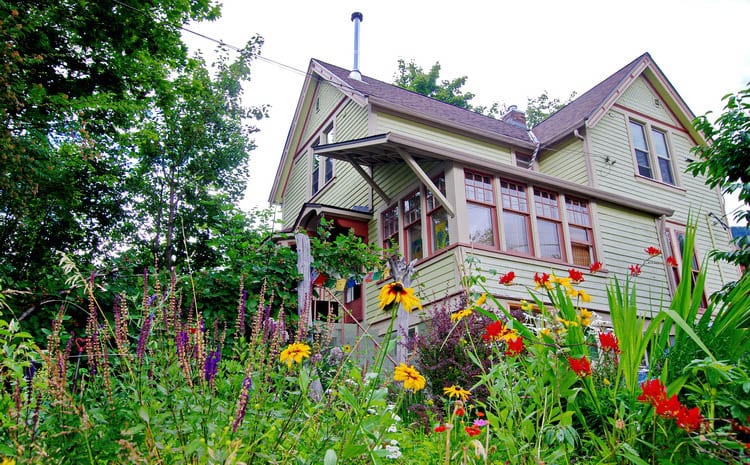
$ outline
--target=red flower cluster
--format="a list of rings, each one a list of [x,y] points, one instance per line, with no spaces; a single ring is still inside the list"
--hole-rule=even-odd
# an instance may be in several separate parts
[[[666,263],[669,265],[673,267],[677,267],[678,265],[676,258],[674,256],[670,256],[666,259]]]
[[[650,246],[643,250],[651,257],[657,256],[661,255],[662,251],[658,248],[653,246]]]
[[[511,332],[500,320],[496,320],[486,326],[485,330],[485,334],[482,335],[483,340],[488,343],[497,340],[501,340]]]
[[[578,270],[574,269],[569,269],[569,277],[572,282],[576,283],[576,284],[584,281],[584,277],[582,272]]]
[[[467,434],[471,437],[479,435],[481,432],[480,428],[477,426],[472,425],[464,428]]]
[[[670,418],[675,419],[677,426],[685,431],[690,432],[699,429],[704,420],[703,416],[701,415],[698,407],[689,409],[680,403],[676,395],[667,398],[666,388],[662,382],[658,379],[652,379],[641,384],[642,394],[638,396],[638,401],[650,404],[654,407],[656,414],[664,418]]]
[[[534,277],[534,281],[538,288],[539,287],[546,287],[549,282],[550,278],[550,275],[546,273],[542,273],[541,276],[539,273],[535,273]]]
[[[511,285],[516,276],[514,271],[510,271],[507,273],[502,275],[499,280],[499,284],[507,285]]]
[[[592,372],[591,367],[591,363],[585,355],[579,358],[569,357],[567,358],[570,367],[578,376],[583,377],[591,375]]]
[[[522,337],[517,337],[514,339],[507,341],[507,348],[504,355],[510,356],[514,356],[519,354],[523,352],[524,348],[524,343]]]
[[[602,351],[607,352],[611,351],[615,354],[618,354],[620,351],[619,346],[619,342],[615,334],[611,332],[605,333],[600,333],[598,337]]]
[[[446,431],[446,426],[441,424],[434,428],[434,430],[436,433],[440,433]]]
[[[636,277],[640,275],[642,270],[641,271],[641,266],[638,264],[634,264],[636,265],[632,265],[629,267],[630,273],[630,275]]]
[[[592,273],[592,274],[602,270],[603,266],[603,264],[599,261],[595,261],[597,262],[592,263],[589,268],[589,272]]]

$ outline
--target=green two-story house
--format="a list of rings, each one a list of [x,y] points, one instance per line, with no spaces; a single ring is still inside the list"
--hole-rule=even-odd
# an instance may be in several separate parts
[[[639,307],[643,309],[656,309],[662,299],[668,300],[681,277],[681,246],[689,214],[698,220],[695,267],[713,249],[729,249],[730,235],[712,215],[724,216],[722,194],[705,186],[703,178],[684,173],[691,157],[690,148],[705,141],[691,126],[693,114],[648,53],[640,56],[533,128],[527,128],[523,112],[512,109],[499,120],[483,116],[317,60],[311,60],[270,196],[270,203],[280,205],[287,228],[313,230],[322,215],[342,229],[353,228],[358,235],[384,248],[396,246],[407,261],[416,260],[414,285],[426,305],[461,296],[460,278],[471,256],[484,273],[514,271],[521,286],[506,286],[488,278],[489,289],[500,302],[511,307],[526,299],[536,271],[567,276],[569,268],[587,272],[593,263],[602,262],[603,270],[587,277],[584,288],[593,297],[587,308],[607,319],[606,283],[613,276],[625,277],[631,265],[643,262],[646,247],[655,246],[665,253],[649,261],[638,278]],[[383,280],[347,285],[340,298],[352,310],[348,320],[357,320],[364,327],[382,322],[389,316],[378,308],[377,294]],[[739,278],[738,268],[708,260],[706,295]],[[420,316],[413,312],[411,324],[418,324]],[[668,263],[673,256],[677,266]]]

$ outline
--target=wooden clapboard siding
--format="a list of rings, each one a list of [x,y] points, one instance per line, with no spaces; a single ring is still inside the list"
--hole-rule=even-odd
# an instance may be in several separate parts
[[[363,206],[370,207],[370,189],[368,185],[349,163],[339,160],[334,160],[334,177],[329,186],[324,186],[318,195],[314,197],[314,202],[346,208],[351,208],[355,206]],[[336,115],[334,127],[334,135],[335,141],[341,141],[361,138],[367,136],[367,120],[368,114],[366,110],[350,100]]]
[[[378,112],[376,120],[376,133],[385,133],[390,131],[422,139],[453,149],[472,154],[476,157],[477,163],[481,163],[482,160],[499,161],[511,164],[511,150],[506,147],[463,136],[409,120]]]
[[[335,87],[324,81],[318,81],[313,98],[312,105],[308,119],[305,123],[305,129],[300,140],[304,143],[322,129],[321,127],[331,116],[334,110],[341,102],[344,97],[342,93]]]
[[[286,223],[293,222],[303,205],[308,199],[310,189],[309,184],[310,173],[309,172],[309,161],[310,153],[308,151],[303,154],[294,162],[287,186],[282,209],[282,218]]]
[[[577,139],[572,139],[565,145],[555,147],[551,152],[547,153],[538,161],[540,172],[581,184],[588,184],[588,178],[582,140]]]
[[[661,99],[643,77],[640,77],[632,83],[619,99],[617,103],[640,113],[664,122],[668,122],[673,125],[679,124],[673,117]],[[657,105],[656,101],[660,102]]]
[[[669,291],[667,279],[667,273],[662,256],[655,257],[644,264],[647,255],[644,249],[650,246],[659,247],[659,239],[655,219],[649,215],[641,214],[625,208],[610,205],[600,204],[598,208],[598,215],[600,222],[600,228],[602,260],[612,276],[624,281],[629,274],[629,267],[636,264],[641,265],[642,274],[636,278],[638,310],[646,312],[651,309],[658,310],[660,303],[669,300]]]

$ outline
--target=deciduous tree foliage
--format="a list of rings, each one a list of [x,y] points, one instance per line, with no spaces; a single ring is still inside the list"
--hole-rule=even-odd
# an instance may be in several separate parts
[[[44,0],[16,1],[0,0],[0,118],[5,127],[0,136],[0,276],[5,288],[32,290],[27,306],[50,300],[48,293],[59,291],[61,278],[55,269],[55,251],[71,252],[81,264],[93,263],[106,270],[108,259],[124,252],[139,265],[153,265],[156,255],[161,266],[176,265],[190,255],[193,264],[207,264],[215,254],[208,244],[213,223],[223,221],[227,208],[244,191],[248,155],[252,148],[250,120],[264,116],[266,109],[241,106],[242,82],[249,80],[249,62],[257,55],[263,39],[253,38],[235,61],[223,54],[212,70],[201,57],[189,57],[179,29],[189,21],[210,20],[219,17],[219,5],[211,0]]]
[[[438,82],[440,75],[440,65],[437,61],[431,68],[429,72],[425,72],[422,67],[411,60],[408,64],[401,58],[398,62],[398,70],[394,81],[395,85],[444,102],[491,117],[496,117],[507,112],[507,105],[495,102],[489,106],[474,106],[470,102],[476,95],[462,90],[468,78],[464,76],[451,80],[443,80]],[[542,121],[574,99],[576,93],[572,92],[566,101],[562,101],[557,98],[550,98],[546,90],[539,97],[527,99],[526,121],[528,127],[532,127]]]
[[[696,146],[692,151],[699,159],[689,165],[687,170],[694,175],[705,175],[707,184],[712,188],[719,187],[727,194],[736,193],[745,207],[734,214],[734,220],[750,226],[750,153],[750,86],[736,93],[729,94],[724,97],[725,104],[723,112],[712,125],[709,117],[711,113],[698,117],[694,122],[695,128],[704,133],[709,140],[709,144]],[[728,252],[715,252],[713,256],[744,267],[750,266],[750,241],[744,236],[735,240],[736,250]]]

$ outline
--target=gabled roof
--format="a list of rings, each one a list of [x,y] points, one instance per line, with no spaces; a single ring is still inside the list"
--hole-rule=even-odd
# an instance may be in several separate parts
[[[701,138],[692,128],[691,122],[695,117],[666,77],[653,60],[648,52],[640,56],[598,84],[534,127],[532,131],[543,146],[548,146],[568,136],[575,130],[584,126],[593,127],[609,108],[625,91],[635,79],[644,74],[660,95],[670,109],[694,137]]]
[[[313,58],[313,62],[318,64],[332,73],[341,83],[367,98],[368,103],[376,107],[394,112],[407,114],[442,125],[455,127],[474,132],[518,146],[533,148],[532,141],[526,129],[509,123],[449,104],[385,82],[363,75],[361,81],[349,78],[350,71],[328,63]]]

